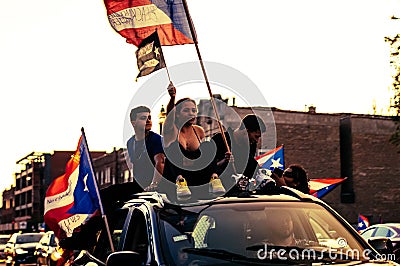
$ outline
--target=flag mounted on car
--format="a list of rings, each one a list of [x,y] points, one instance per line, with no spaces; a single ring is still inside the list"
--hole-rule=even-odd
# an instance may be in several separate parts
[[[364,216],[360,214],[358,216],[358,220],[357,229],[359,232],[369,227],[370,224],[368,218],[367,218]]]
[[[53,180],[46,192],[45,200],[44,221],[59,239],[72,236],[74,230],[95,215],[100,214],[101,203],[88,149],[86,144],[86,140],[82,134],[75,152],[67,163],[65,173]]]
[[[278,168],[284,170],[284,147],[285,146],[281,145],[276,148],[256,157],[255,158],[261,169],[262,168],[266,169],[271,172],[274,168]]]
[[[125,38],[127,42],[137,46],[147,37],[157,29],[160,37],[161,45],[167,45],[188,44],[193,43],[193,39],[182,0],[104,0],[108,18],[110,24],[119,34]]]
[[[137,65],[139,70],[139,75],[138,73],[136,80],[140,77],[148,75],[162,68],[165,68],[166,66],[161,47],[160,42],[157,31],[156,31],[143,40],[139,46],[136,52],[137,61]]]

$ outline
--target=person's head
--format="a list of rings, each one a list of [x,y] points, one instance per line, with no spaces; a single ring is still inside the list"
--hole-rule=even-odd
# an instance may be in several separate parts
[[[272,172],[271,175],[273,175],[273,177],[277,178],[281,178],[283,174],[283,170],[279,168],[275,167]]]
[[[268,234],[269,240],[278,245],[282,244],[289,239],[293,237],[293,229],[294,231],[293,221],[290,213],[284,210],[280,209],[278,210],[271,210],[267,212],[267,218],[266,225],[270,233]]]
[[[176,108],[175,115],[176,119],[175,120],[176,123],[181,126],[184,125],[191,125],[195,124],[197,115],[197,107],[196,103],[193,99],[189,98],[182,98],[176,102],[175,107]]]
[[[247,115],[242,119],[241,124],[239,128],[239,130],[244,130],[244,128],[247,132],[248,139],[251,145],[252,144],[257,144],[260,138],[262,133],[266,132],[266,127],[262,119],[256,115],[254,114],[251,114]]]
[[[144,106],[139,106],[134,108],[133,108],[130,113],[130,117],[131,123],[136,132],[139,131],[143,131],[141,130],[147,131],[151,130],[152,126],[151,116],[150,114],[150,110],[148,107]]]
[[[283,175],[285,182],[288,186],[296,189],[306,194],[310,194],[309,181],[306,170],[305,170],[303,166],[299,164],[290,164],[288,168],[284,170]]]

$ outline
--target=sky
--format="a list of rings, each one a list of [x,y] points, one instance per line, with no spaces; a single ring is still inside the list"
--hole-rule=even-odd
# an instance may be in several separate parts
[[[75,150],[80,134],[80,128],[84,127],[90,150],[112,151],[113,147],[124,147],[123,129],[130,103],[145,82],[149,80],[151,75],[134,82],[138,72],[135,55],[136,47],[125,42],[124,38],[113,30],[108,21],[102,0],[30,0],[8,1],[1,0],[2,14],[0,18],[0,111],[2,118],[0,145],[0,191],[13,185],[14,173],[18,170],[17,161],[33,151],[50,152],[57,150]],[[389,103],[391,76],[388,44],[384,42],[384,36],[392,36],[400,31],[400,20],[390,20],[391,15],[400,16],[400,0],[259,0],[249,1],[227,0],[187,0],[198,38],[201,55],[204,61],[221,63],[237,70],[254,82],[264,96],[269,106],[287,110],[305,111],[305,106],[314,105],[321,113],[372,113],[372,104],[376,103],[378,112],[384,113]],[[168,67],[198,60],[194,45],[163,47],[165,59]],[[188,96],[195,98],[201,89],[178,89],[177,98]],[[161,95],[153,107],[153,117],[157,115],[162,103],[166,104],[166,95]],[[227,91],[222,91],[223,96],[231,97]],[[158,125],[154,122],[153,129],[158,132]],[[212,93],[222,93],[218,87]]]

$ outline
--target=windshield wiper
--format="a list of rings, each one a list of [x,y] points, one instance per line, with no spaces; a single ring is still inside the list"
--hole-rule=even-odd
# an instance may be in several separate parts
[[[223,260],[241,264],[256,265],[268,265],[297,264],[297,262],[290,261],[284,260],[278,260],[274,259],[272,260],[268,260],[267,262],[259,260],[260,259],[251,258],[222,249],[204,248],[186,248],[181,251],[185,252],[198,255],[210,257]]]

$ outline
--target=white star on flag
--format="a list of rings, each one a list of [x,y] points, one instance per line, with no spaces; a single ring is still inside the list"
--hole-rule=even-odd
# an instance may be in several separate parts
[[[89,191],[88,186],[87,188],[87,184],[88,174],[86,174],[83,179],[84,183],[85,186],[84,191]]]
[[[160,55],[159,49],[157,46],[154,50],[154,52],[156,56],[157,59]]]
[[[280,163],[280,159],[282,158],[278,158],[277,160],[273,159],[271,160],[272,162],[271,167],[277,168],[282,167],[284,166]]]

